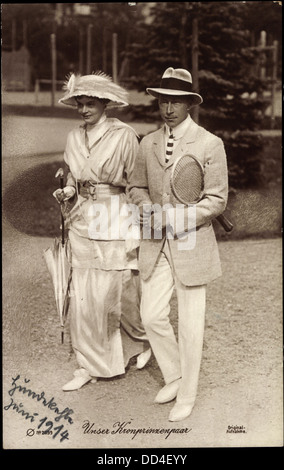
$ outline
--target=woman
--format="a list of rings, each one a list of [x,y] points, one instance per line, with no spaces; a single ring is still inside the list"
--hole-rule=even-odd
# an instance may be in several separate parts
[[[77,194],[77,202],[68,214],[66,225],[69,229],[69,237],[71,249],[72,279],[70,305],[70,328],[72,345],[80,368],[75,371],[73,380],[62,386],[64,391],[77,390],[89,381],[96,382],[98,377],[113,377],[124,373],[126,365],[131,357],[138,355],[137,367],[142,368],[149,360],[151,353],[139,316],[139,277],[137,271],[136,245],[128,239],[127,235],[119,230],[122,208],[127,202],[126,187],[133,168],[138,148],[137,135],[132,128],[115,118],[107,118],[105,111],[106,107],[127,106],[127,92],[112,81],[110,77],[100,72],[95,74],[83,76],[72,74],[66,86],[66,94],[59,102],[69,106],[76,106],[85,123],[68,134],[64,158],[69,170],[65,188],[55,191],[54,195],[59,202],[67,201]]]

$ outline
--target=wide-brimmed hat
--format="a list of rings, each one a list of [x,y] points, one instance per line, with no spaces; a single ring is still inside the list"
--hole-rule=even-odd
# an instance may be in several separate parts
[[[92,74],[83,76],[79,74],[71,74],[67,79],[63,89],[67,90],[64,96],[58,102],[71,106],[77,106],[76,97],[85,96],[109,100],[108,107],[119,107],[128,106],[128,93],[124,88],[113,82],[111,77],[100,71],[99,71]]]
[[[165,70],[160,83],[160,88],[145,88],[148,93],[156,98],[166,95],[175,96],[188,96],[192,97],[192,104],[195,105],[201,104],[203,102],[203,98],[198,94],[192,91],[192,78],[191,73],[184,69],[175,69],[170,67]]]

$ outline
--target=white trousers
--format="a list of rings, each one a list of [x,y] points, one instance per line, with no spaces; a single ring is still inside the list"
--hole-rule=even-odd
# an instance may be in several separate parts
[[[142,281],[141,317],[148,338],[166,384],[170,383],[175,380],[181,378],[181,383],[177,397],[177,403],[191,404],[195,401],[202,355],[205,318],[206,294],[206,285],[191,287],[184,286],[177,278],[174,272],[169,246],[166,241],[150,278],[146,281]],[[170,302],[174,288],[176,289],[178,308],[178,343],[170,320]]]

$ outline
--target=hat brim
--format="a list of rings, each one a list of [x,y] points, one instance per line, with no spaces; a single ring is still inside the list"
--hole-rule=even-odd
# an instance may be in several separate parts
[[[179,90],[164,88],[146,88],[146,92],[156,98],[158,98],[161,96],[169,95],[170,96],[186,96],[194,98],[194,105],[202,104],[203,100],[203,99],[200,95],[196,93]]]
[[[125,101],[120,101],[116,100],[111,94],[104,93],[106,94],[99,96],[99,92],[95,94],[84,91],[80,92],[82,93],[78,92],[76,94],[72,94],[68,93],[62,98],[58,101],[61,105],[62,104],[76,108],[77,107],[77,103],[76,98],[80,97],[81,96],[88,96],[92,98],[102,99],[106,99],[110,101],[107,105],[107,108],[122,107],[130,106],[129,105],[129,103]]]

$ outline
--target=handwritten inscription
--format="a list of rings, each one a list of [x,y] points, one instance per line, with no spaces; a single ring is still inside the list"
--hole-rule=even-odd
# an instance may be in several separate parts
[[[63,427],[73,424],[73,420],[71,416],[74,413],[72,409],[68,408],[61,409],[55,401],[54,397],[48,399],[46,396],[44,391],[37,393],[27,386],[31,380],[25,378],[21,384],[20,380],[20,376],[19,374],[14,378],[12,378],[12,385],[8,392],[11,402],[4,406],[4,410],[7,411],[11,410],[19,414],[31,423],[35,423],[37,431],[30,427],[27,432],[27,436],[32,436],[40,433],[48,435],[52,435],[53,439],[60,435],[60,443],[66,439],[69,439],[69,431]],[[27,408],[30,404],[24,406],[23,403],[18,401],[18,395],[23,396],[42,404],[46,409],[53,412],[52,420],[45,416],[39,420],[39,413],[30,411]]]

